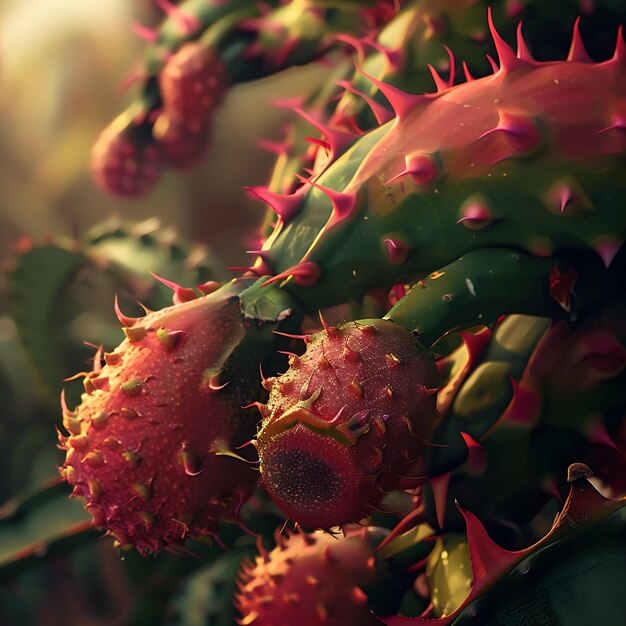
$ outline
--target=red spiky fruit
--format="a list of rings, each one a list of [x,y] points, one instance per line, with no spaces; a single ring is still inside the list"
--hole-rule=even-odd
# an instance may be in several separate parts
[[[242,615],[238,623],[244,626],[318,626],[335,624],[345,626],[374,626],[382,624],[368,608],[368,596],[364,588],[373,583],[379,578],[376,565],[373,529],[361,528],[339,539],[322,532],[307,534],[292,534],[285,538],[280,538],[275,549],[256,558],[254,565],[245,565],[240,575],[239,590],[235,602]]]
[[[220,519],[234,519],[242,503],[253,493],[259,476],[248,464],[231,456],[233,450],[251,439],[255,430],[255,416],[241,407],[257,396],[258,354],[247,351],[245,324],[237,295],[250,281],[239,279],[210,294],[150,313],[140,320],[120,316],[127,337],[114,352],[105,355],[105,366],[98,364],[84,379],[85,392],[80,405],[72,412],[64,406],[64,425],[70,435],[59,437],[68,454],[61,471],[67,481],[74,485],[74,494],[84,498],[96,524],[104,527],[123,545],[134,545],[142,552],[180,545],[187,536],[196,537],[213,534]]]
[[[356,522],[370,514],[386,492],[398,488],[421,452],[436,416],[436,390],[438,373],[432,356],[410,332],[388,320],[377,319],[348,323],[308,336],[305,355],[291,358],[290,368],[283,376],[265,382],[271,389],[268,403],[260,408],[264,421],[257,438],[263,481],[270,495],[287,516],[298,522],[314,528],[327,528],[349,522]]]
[[[163,159],[167,164],[176,167],[187,167],[198,161],[204,153],[208,144],[209,132],[208,123],[198,123],[194,122],[190,124],[184,123],[171,118],[166,112],[162,112],[157,118],[153,127],[153,136],[161,151]]]
[[[159,148],[154,144],[148,126],[138,123],[123,113],[102,131],[92,149],[91,158],[91,170],[93,178],[100,188],[111,194],[127,197],[138,197],[146,194],[154,187],[160,178],[162,163]]]
[[[189,124],[191,122],[205,123],[212,113],[221,103],[225,95],[227,84],[226,68],[216,52],[199,42],[189,42],[182,46],[166,63],[159,76],[159,82],[164,109],[172,119]]]

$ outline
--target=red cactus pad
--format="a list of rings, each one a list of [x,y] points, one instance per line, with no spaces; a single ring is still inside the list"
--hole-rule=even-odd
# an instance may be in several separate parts
[[[308,338],[307,350],[302,357],[293,357],[288,372],[275,379],[269,379],[271,390],[268,404],[261,407],[263,422],[257,441],[264,484],[273,499],[290,518],[311,527],[326,528],[361,519],[369,514],[386,492],[399,487],[420,453],[435,419],[438,373],[432,357],[410,332],[390,321],[377,319],[354,322],[328,328]]]
[[[340,539],[321,532],[309,534],[294,534],[280,541],[275,549],[256,558],[255,563],[244,568],[240,576],[240,590],[235,601],[242,614],[239,624],[247,626],[318,626],[334,624],[345,626],[374,626],[382,624],[368,608],[368,596],[364,588],[378,580],[373,542],[370,539],[371,529],[362,528]]]
[[[246,333],[237,292],[244,280],[234,282],[206,296],[154,312],[137,321],[122,317],[127,338],[114,352],[105,355],[105,364],[86,376],[81,404],[71,413],[64,405],[64,424],[70,435],[60,439],[68,453],[61,472],[74,487],[74,494],[83,498],[97,525],[104,526],[122,545],[133,544],[141,551],[152,551],[182,543],[186,536],[197,537],[215,532],[219,519],[234,519],[241,504],[252,494],[259,476],[248,464],[226,454],[251,438],[255,429],[255,416],[240,407],[253,400],[259,390],[246,377],[253,381],[258,367],[233,365],[233,352],[241,350]]]
[[[128,118],[127,114],[122,114],[102,131],[92,149],[91,158],[91,169],[93,178],[101,189],[115,195],[129,197],[138,197],[146,194],[155,186],[161,176],[161,155],[159,149],[151,139],[149,127]]]
[[[181,47],[168,61],[160,73],[159,82],[164,108],[172,120],[188,123],[194,121],[200,123],[207,121],[212,113],[222,102],[227,86],[226,68],[216,53],[199,42],[189,42]]]

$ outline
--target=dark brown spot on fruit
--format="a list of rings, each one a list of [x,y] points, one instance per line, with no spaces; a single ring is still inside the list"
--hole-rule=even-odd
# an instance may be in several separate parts
[[[299,449],[286,449],[273,452],[268,462],[263,467],[264,480],[273,493],[281,500],[302,507],[313,508],[339,497],[341,490],[341,482],[339,477],[324,461],[305,450]]]

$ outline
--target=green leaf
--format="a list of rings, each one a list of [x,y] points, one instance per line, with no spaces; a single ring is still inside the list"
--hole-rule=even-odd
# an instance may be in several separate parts
[[[24,345],[42,380],[50,390],[58,390],[65,373],[61,356],[63,345],[60,331],[61,325],[62,294],[67,285],[72,281],[76,274],[88,262],[83,252],[59,245],[47,245],[35,247],[19,256],[10,278],[10,296],[15,322]]]
[[[94,529],[92,521],[79,501],[69,499],[70,487],[59,479],[54,479],[35,490],[8,502],[0,508],[0,582],[10,579],[27,568],[54,556],[66,553],[84,542],[93,540],[102,533]]]

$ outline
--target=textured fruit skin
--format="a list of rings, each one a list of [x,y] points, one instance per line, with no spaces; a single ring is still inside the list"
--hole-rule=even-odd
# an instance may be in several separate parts
[[[160,178],[162,163],[159,148],[151,142],[149,130],[142,124],[123,114],[102,131],[92,149],[91,158],[91,169],[94,180],[101,188],[112,194],[127,197],[136,197],[144,194],[153,188]]]
[[[231,366],[228,361],[235,347],[240,348],[246,332],[237,294],[245,280],[232,283],[209,295],[153,312],[125,329],[127,338],[114,352],[105,355],[106,365],[85,376],[82,403],[72,412],[64,411],[64,424],[71,436],[60,438],[68,453],[61,473],[75,487],[74,494],[84,498],[96,524],[105,527],[122,545],[133,544],[141,551],[156,551],[160,548],[180,544],[187,536],[196,537],[213,533],[219,520],[235,518],[240,506],[253,492],[259,477],[246,462],[222,455],[249,440],[254,433],[256,416],[242,408],[260,393],[244,365]]]
[[[626,236],[623,203],[626,191],[621,173],[624,152],[622,111],[626,47],[620,32],[613,58],[596,64],[577,56],[565,61],[538,62],[530,57],[521,39],[519,57],[493,30],[501,65],[494,74],[421,95],[408,94],[376,81],[395,109],[396,118],[361,137],[320,175],[289,195],[268,199],[278,216],[275,229],[262,247],[263,269],[270,268],[273,275],[267,280],[281,284],[309,310],[334,305],[348,297],[358,299],[374,287],[389,288],[401,281],[415,281],[451,263],[468,252],[490,248],[515,249],[537,257],[557,256],[564,249],[596,253],[599,261],[609,266]]]
[[[368,540],[368,529],[349,532],[344,538],[336,538],[329,534],[319,532],[308,534],[291,534],[285,539],[279,537],[279,545],[269,553],[257,557],[254,564],[244,567],[240,576],[240,591],[234,601],[242,614],[239,624],[243,626],[323,626],[374,626],[382,624],[371,612],[367,604],[368,596],[362,587],[375,583],[378,577],[373,543]]]
[[[205,124],[214,110],[219,107],[224,97],[227,86],[226,68],[216,52],[198,42],[191,42],[182,46],[166,63],[159,76],[159,82],[164,109],[171,119],[189,125],[193,123]]]
[[[314,528],[326,528],[349,522],[357,522],[370,513],[385,493],[397,487],[421,452],[436,416],[436,390],[438,375],[432,356],[420,345],[410,332],[386,320],[365,320],[330,327],[307,338],[307,350],[301,357],[293,356],[289,370],[282,376],[265,382],[271,389],[268,403],[259,407],[264,418],[257,439],[263,481],[270,495],[286,515],[298,522]]]
[[[160,149],[164,162],[173,167],[187,167],[199,161],[203,156],[209,142],[209,124],[204,121],[195,121],[187,122],[178,120],[166,112],[162,112],[158,117],[152,129],[152,134]]]

